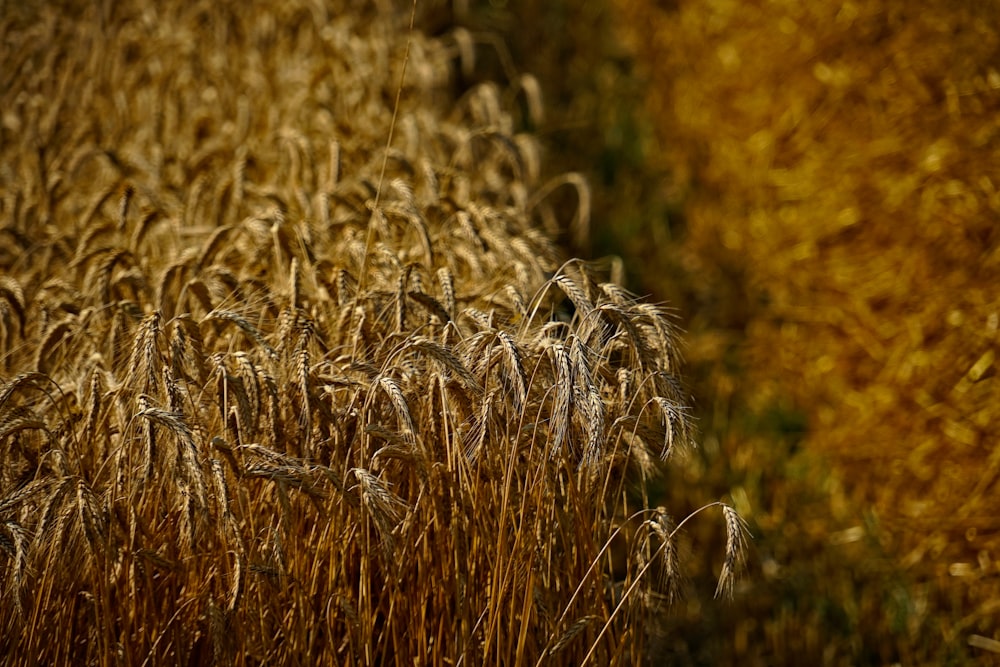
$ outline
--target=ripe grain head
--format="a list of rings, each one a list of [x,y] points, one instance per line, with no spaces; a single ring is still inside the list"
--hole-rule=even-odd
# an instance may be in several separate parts
[[[15,562],[3,585],[19,591],[38,634],[27,635],[16,605],[0,603],[0,622],[14,654],[42,661],[109,664],[119,659],[170,663],[215,654],[256,662],[507,662],[539,657],[556,645],[560,660],[577,661],[589,652],[611,664],[633,660],[643,644],[626,619],[613,616],[607,594],[617,575],[601,550],[637,510],[634,496],[621,492],[629,471],[649,464],[638,447],[689,437],[679,396],[664,392],[677,368],[666,360],[675,341],[661,314],[599,289],[590,269],[577,262],[560,271],[560,252],[539,225],[555,214],[546,197],[566,183],[580,192],[578,231],[590,208],[575,177],[540,185],[536,145],[507,107],[511,95],[526,94],[536,123],[540,98],[530,78],[477,86],[455,100],[454,45],[464,37],[427,38],[396,15],[361,2],[226,5],[126,0],[105,11],[21,7],[0,32],[21,66],[3,90],[0,187],[17,201],[4,200],[6,276],[0,282],[5,380],[0,384],[2,552]],[[68,601],[93,600],[89,615],[66,613]],[[646,578],[637,561],[625,564],[629,583]],[[66,576],[68,560],[82,554],[81,576]],[[672,402],[668,420],[652,406],[654,396]]]

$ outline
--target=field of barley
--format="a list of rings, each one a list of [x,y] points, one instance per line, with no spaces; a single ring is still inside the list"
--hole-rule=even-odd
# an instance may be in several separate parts
[[[895,0],[808,2],[789,0],[559,3],[512,2],[491,11],[483,23],[507,22],[512,59],[537,75],[548,95],[550,115],[543,135],[553,163],[577,162],[592,184],[594,252],[620,254],[634,290],[667,300],[679,315],[701,446],[652,491],[656,503],[694,505],[728,491],[753,532],[748,575],[731,605],[705,605],[712,572],[690,569],[692,594],[670,609],[667,648],[671,664],[996,664],[1000,650],[1000,528],[996,516],[1000,462],[996,368],[1000,306],[997,291],[1000,214],[1000,14],[995,3],[934,0],[916,5]],[[545,25],[546,42],[531,27]]]
[[[620,262],[571,259],[591,245],[591,186],[571,165],[547,161],[545,85],[510,57],[501,29],[473,29],[485,8],[438,2],[125,0],[99,3],[49,2],[4,3],[0,26],[0,654],[11,665],[343,664],[348,665],[657,664],[672,636],[665,612],[685,593],[685,567],[714,572],[712,590],[686,597],[710,605],[732,589],[747,549],[746,525],[724,489],[709,501],[662,476],[697,438],[682,374],[677,313],[625,290]]]
[[[823,665],[994,664],[1000,651],[1000,598],[996,373],[1000,194],[1000,9],[968,0],[803,2],[799,0],[605,0],[598,2],[331,0],[57,2],[0,3],[0,664]]]

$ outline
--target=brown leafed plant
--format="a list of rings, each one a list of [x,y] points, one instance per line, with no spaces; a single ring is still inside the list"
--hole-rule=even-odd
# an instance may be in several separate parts
[[[561,221],[586,229],[586,190],[579,177],[541,182],[537,144],[507,109],[519,101],[538,111],[537,87],[530,78],[460,90],[454,70],[476,66],[466,33],[449,31],[434,39],[413,28],[409,8],[383,3],[125,2],[86,7],[57,3],[9,7],[0,24],[3,69],[0,82],[0,335],[0,652],[13,664],[628,664],[643,657],[647,610],[669,603],[680,587],[679,523],[648,504],[644,486],[661,459],[690,443],[692,428],[677,373],[676,331],[664,309],[641,303],[582,261],[563,262],[543,229]],[[743,520],[722,504],[728,539],[720,564],[719,592],[728,588],[745,550]],[[579,189],[578,212],[554,208],[547,194],[564,183]]]

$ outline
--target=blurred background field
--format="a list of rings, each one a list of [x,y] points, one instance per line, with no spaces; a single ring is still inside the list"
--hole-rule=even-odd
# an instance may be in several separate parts
[[[673,306],[686,332],[686,376],[697,399],[702,447],[665,477],[660,498],[673,511],[711,501],[729,490],[755,535],[749,575],[733,603],[708,603],[714,583],[692,558],[688,594],[663,623],[661,653],[675,664],[993,664],[1000,652],[997,479],[1000,472],[995,369],[1000,300],[996,292],[1000,238],[1000,10],[995,3],[934,0],[917,5],[893,0],[865,2],[717,1],[541,3],[514,0],[471,6],[467,23],[501,33],[509,62],[539,77],[547,114],[541,129],[550,169],[585,171],[593,194],[592,255],[622,255],[632,288]],[[719,537],[694,534],[697,544]]]

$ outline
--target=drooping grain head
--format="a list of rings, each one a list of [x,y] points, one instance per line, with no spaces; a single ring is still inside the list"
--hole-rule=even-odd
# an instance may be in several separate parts
[[[584,236],[590,209],[586,185],[575,175],[542,181],[536,140],[519,129],[542,118],[534,80],[520,76],[463,91],[452,61],[469,47],[460,31],[429,38],[385,3],[152,3],[128,0],[103,8],[17,7],[0,24],[0,40],[13,66],[0,90],[0,182],[2,222],[0,445],[0,555],[13,565],[4,570],[0,631],[15,662],[63,663],[153,662],[216,661],[493,664],[539,659],[548,647],[571,664],[589,655],[608,664],[637,660],[644,634],[612,611],[610,593],[624,585],[602,554],[610,535],[636,534],[651,460],[691,439],[677,375],[674,333],[663,314],[600,282],[598,270],[578,261],[564,264],[545,226],[569,225]],[[572,220],[549,201],[563,184],[577,191],[580,206]],[[531,120],[508,112],[510,92],[528,97]],[[645,580],[637,561],[623,567],[629,585]]]

